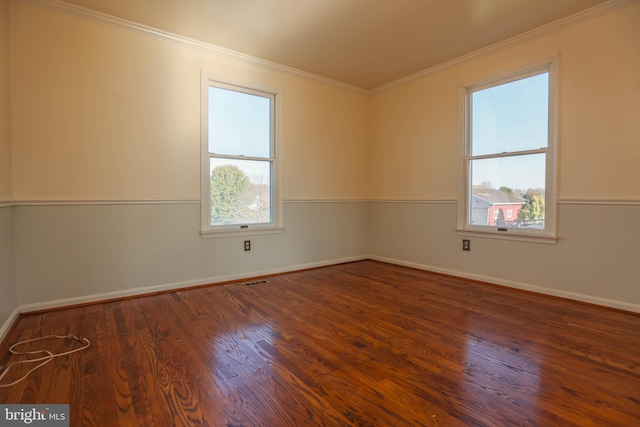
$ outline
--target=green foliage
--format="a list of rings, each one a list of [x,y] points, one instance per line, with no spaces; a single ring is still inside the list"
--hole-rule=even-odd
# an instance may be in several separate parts
[[[236,166],[230,165],[222,165],[214,168],[211,174],[211,183],[210,187],[211,203],[211,225],[239,224],[249,222],[251,212],[249,208],[252,198],[250,181],[246,174]]]
[[[513,189],[506,186],[501,186],[499,189],[500,191],[510,195],[514,195],[514,191]]]
[[[544,198],[539,191],[529,189],[523,197],[525,199],[525,203],[522,209],[519,211],[518,216],[519,219],[524,220],[545,219],[545,203]]]

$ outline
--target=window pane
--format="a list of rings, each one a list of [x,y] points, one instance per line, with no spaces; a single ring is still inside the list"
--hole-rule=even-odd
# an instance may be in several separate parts
[[[549,84],[548,72],[471,93],[471,156],[537,149],[548,147],[548,106]]]
[[[208,91],[209,97],[209,134],[208,149],[210,153],[235,156],[239,155],[269,158],[271,149],[271,98],[254,95],[210,86]]]
[[[470,173],[472,189],[469,205],[468,219],[470,225],[512,228],[531,228],[544,229],[545,209],[545,153],[528,155],[472,160],[470,162]]]
[[[238,224],[256,224],[272,222],[271,199],[271,161],[232,160],[213,158],[210,162],[211,219],[210,226]]]

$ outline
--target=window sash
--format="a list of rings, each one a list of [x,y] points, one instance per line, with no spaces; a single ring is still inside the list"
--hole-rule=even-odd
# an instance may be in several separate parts
[[[274,159],[275,155],[275,94],[257,90],[229,84],[209,81],[207,88],[207,98],[208,124],[210,124],[211,116],[210,108],[212,107],[210,97],[211,93],[210,89],[221,89],[230,93],[253,96],[259,99],[268,100],[269,104],[268,117],[268,148],[267,146],[268,155],[262,155],[249,154],[253,148],[246,147],[243,149],[239,147],[235,153],[227,152],[223,146],[218,151],[212,150],[211,143],[212,134],[208,133],[208,140],[207,148],[210,155],[233,158],[238,157],[267,158]],[[262,135],[254,135],[254,138],[259,139]],[[251,105],[244,104],[245,109]],[[253,108],[257,108],[256,103]],[[222,142],[221,145],[227,145]]]
[[[210,201],[210,214],[209,227],[220,227],[224,226],[235,227],[241,225],[254,226],[273,223],[274,214],[272,200],[273,178],[273,162],[268,160],[258,160],[242,159],[230,161],[226,158],[210,157],[210,170],[212,174],[216,167],[232,166],[241,169],[249,179],[252,186],[243,197],[235,202],[233,211],[221,210]],[[224,191],[218,192],[216,185],[210,185],[211,196],[215,194],[224,198]],[[251,170],[248,174],[246,169]]]

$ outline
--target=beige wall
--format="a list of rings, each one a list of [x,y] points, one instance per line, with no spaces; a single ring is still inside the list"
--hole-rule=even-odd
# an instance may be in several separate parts
[[[460,85],[482,79],[500,72],[513,70],[560,53],[560,116],[558,190],[558,199],[640,199],[640,180],[631,178],[640,161],[640,3],[633,2],[610,13],[466,62],[437,71],[422,78],[377,94],[372,100],[373,143],[372,148],[372,171],[381,172],[373,175],[371,190],[373,199],[456,199],[458,179],[458,92]]]
[[[21,3],[14,3],[12,18],[13,109],[15,200],[66,200],[199,199],[200,111],[200,71],[204,70],[234,81],[244,81],[274,89],[281,94],[283,117],[281,154],[284,161],[282,171],[284,198],[333,199],[366,198],[366,151],[368,125],[368,99],[366,95],[205,50],[170,42]]]
[[[9,94],[9,0],[2,0],[0,3],[0,203],[12,200],[12,183],[11,172],[12,168],[11,155],[10,127]]]
[[[557,36],[563,40],[559,45],[562,52],[566,52],[562,59],[562,103],[561,117],[559,199],[640,199],[640,180],[631,178],[637,173],[640,156],[640,2],[631,2],[628,6],[613,13],[567,30]]]
[[[11,160],[9,92],[9,7],[8,0],[0,0],[0,341],[6,332],[18,305],[17,296],[17,289],[15,279],[13,228],[13,208],[10,204],[12,197]]]

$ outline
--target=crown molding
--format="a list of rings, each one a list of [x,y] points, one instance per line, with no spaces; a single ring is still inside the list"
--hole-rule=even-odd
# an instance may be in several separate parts
[[[335,80],[319,75],[283,65],[229,49],[148,26],[71,4],[58,0],[17,0],[18,2],[29,5],[53,10],[57,12],[77,17],[118,29],[128,31],[166,42],[186,46],[247,63],[295,76],[318,82],[346,90],[362,94],[369,94],[368,90]]]
[[[534,29],[469,53],[418,72],[379,86],[370,90],[369,94],[374,95],[404,84],[414,81],[436,72],[498,51],[511,46],[540,37],[567,27],[574,24],[602,15],[627,4],[630,4],[638,0],[611,0],[609,1],[577,13]]]

